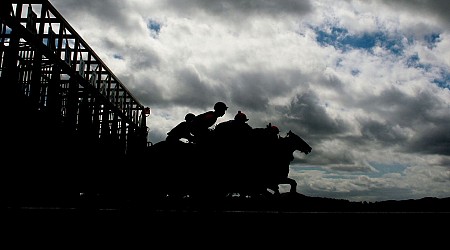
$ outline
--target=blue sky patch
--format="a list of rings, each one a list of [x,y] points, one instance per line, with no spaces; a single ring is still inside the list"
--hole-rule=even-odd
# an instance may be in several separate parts
[[[400,37],[396,35],[391,35],[385,32],[380,31],[369,33],[367,32],[359,34],[350,34],[347,29],[339,27],[331,27],[327,30],[319,27],[310,27],[316,32],[316,41],[322,46],[332,46],[335,48],[344,52],[356,49],[365,50],[371,52],[375,46],[379,46],[390,52],[392,55],[399,56],[404,55],[405,44],[403,44],[404,37]],[[422,63],[418,54],[407,57],[406,62],[407,67],[416,68],[429,72],[436,69],[436,66]],[[435,79],[432,82],[442,88],[450,88],[450,73],[446,70],[440,70],[440,74],[436,75]],[[427,47],[432,50],[441,40],[440,34],[431,32],[423,37]],[[408,37],[406,46],[414,44],[414,38]],[[354,76],[356,76],[360,73],[358,69],[353,69],[350,73]],[[335,66],[339,66],[341,62],[338,60]]]
[[[147,23],[147,27],[153,34],[158,35],[161,29],[161,24],[159,23],[154,20],[150,19]]]
[[[424,69],[422,70],[428,71],[432,70],[433,66],[434,65],[429,64],[425,64],[420,62],[420,58],[418,54],[416,53],[410,56],[406,59],[406,64],[408,67],[417,68]]]
[[[385,164],[377,163],[371,162],[373,163],[370,163],[372,167],[378,170],[378,172],[372,172],[367,174],[369,177],[374,178],[381,177],[386,174],[396,173],[400,174],[404,173],[403,172],[408,166],[400,164]]]
[[[420,58],[417,53],[413,55],[409,57],[408,57],[406,61],[406,65],[409,67],[422,69],[427,72],[429,72],[433,70],[436,70],[436,67],[430,64],[425,64],[420,62]],[[433,83],[437,85],[442,88],[446,88],[450,89],[450,73],[449,71],[444,69],[440,69],[438,75],[433,79]]]
[[[358,76],[360,74],[360,70],[356,69],[352,69],[351,72],[352,75],[354,76]]]
[[[113,57],[114,59],[123,60],[124,60],[123,56],[118,54],[114,54]]]
[[[329,32],[322,30],[317,27],[312,29],[317,33],[316,41],[323,46],[331,45],[337,49],[344,51],[348,51],[352,49],[360,49],[369,51],[376,46],[380,46],[388,50],[393,54],[397,55],[401,55],[404,49],[404,45],[402,44],[402,40],[395,37],[390,36],[384,32],[379,32],[356,34],[350,34],[347,29],[338,27],[331,27]]]
[[[440,43],[441,37],[440,39],[440,34],[436,33],[431,33],[433,34],[425,35],[424,39],[427,44],[427,47],[430,49],[434,48],[439,41]]]
[[[440,76],[434,79],[433,82],[439,86],[439,87],[444,88],[450,89],[450,72],[443,70],[441,70],[441,72]]]
[[[10,34],[12,30],[8,27],[6,27],[5,32],[5,34]],[[2,31],[3,31],[3,30],[2,29]]]
[[[417,53],[413,55],[409,57],[408,56],[406,63],[408,67],[420,68],[421,67],[420,60],[420,59]]]

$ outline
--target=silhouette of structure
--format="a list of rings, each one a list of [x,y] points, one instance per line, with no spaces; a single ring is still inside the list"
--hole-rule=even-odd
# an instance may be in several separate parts
[[[3,154],[11,162],[6,175],[9,187],[7,194],[11,197],[25,196],[34,197],[49,190],[68,189],[79,195],[80,190],[97,190],[112,185],[121,169],[127,167],[124,160],[138,157],[147,146],[147,131],[146,119],[150,109],[142,105],[112,72],[92,49],[47,0],[2,0],[1,5],[0,56],[1,104],[3,115],[2,129],[6,137],[3,142],[7,149]]]

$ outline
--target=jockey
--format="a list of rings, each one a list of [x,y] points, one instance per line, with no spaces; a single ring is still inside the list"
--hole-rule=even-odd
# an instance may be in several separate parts
[[[270,123],[268,124],[270,125],[266,126],[267,136],[267,141],[270,143],[274,143],[280,138],[279,135],[280,130],[279,130],[277,126],[275,126]]]
[[[271,125],[270,124],[267,128],[270,135],[274,137],[278,138],[278,135],[280,131],[277,126]]]
[[[221,102],[217,102],[214,106],[214,110],[208,111],[196,116],[193,120],[191,126],[191,132],[196,143],[201,143],[208,139],[210,134],[210,129],[216,122],[218,118],[223,116],[228,108],[225,103]]]
[[[186,139],[190,142],[193,142],[193,137],[191,133],[190,132],[190,127],[194,118],[195,118],[195,115],[191,113],[187,113],[185,117],[185,121],[184,121],[180,123],[170,131],[167,134],[166,141],[171,142],[176,142],[181,141],[179,140],[183,138]]]
[[[280,132],[277,126],[275,126],[270,123],[264,128],[256,128],[252,129],[251,134],[251,138],[257,146],[266,145],[275,146],[274,142],[275,143],[276,143],[280,137],[279,136],[279,132]],[[265,149],[268,147],[264,147]]]
[[[238,143],[248,139],[248,137],[252,130],[252,127],[246,122],[249,120],[245,114],[240,111],[238,111],[233,120],[226,121],[218,124],[215,128],[214,132],[218,139],[223,142],[228,143]]]

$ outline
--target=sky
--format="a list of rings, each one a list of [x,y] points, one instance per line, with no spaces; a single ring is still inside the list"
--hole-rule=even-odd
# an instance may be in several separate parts
[[[312,152],[306,155],[298,151],[294,153],[295,159],[291,162],[289,176],[298,182],[297,192],[309,196],[373,202],[377,201],[416,199],[427,197],[450,198],[450,14],[450,0],[313,0],[97,0],[49,0],[53,5],[143,106],[151,107],[151,115],[146,119],[149,130],[148,140],[154,143],[164,140],[168,131],[182,121],[187,112],[199,114],[212,109],[217,100],[225,102],[229,107],[225,116],[218,119],[217,123],[232,119],[239,109],[246,114],[252,127],[264,127],[269,123],[278,126],[282,137],[290,130],[300,136],[312,146]],[[281,185],[281,191],[287,191],[289,187]]]

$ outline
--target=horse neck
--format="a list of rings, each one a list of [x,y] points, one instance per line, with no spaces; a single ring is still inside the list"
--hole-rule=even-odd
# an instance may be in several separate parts
[[[281,150],[285,153],[288,153],[293,154],[296,149],[293,143],[292,144],[292,139],[288,137],[281,137],[279,140],[279,146]]]

